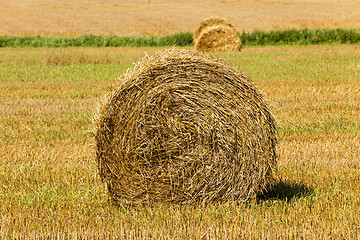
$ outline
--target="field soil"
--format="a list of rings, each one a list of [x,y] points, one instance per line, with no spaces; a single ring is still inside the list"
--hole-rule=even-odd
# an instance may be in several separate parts
[[[29,35],[52,36],[77,36],[85,34],[134,36],[139,35],[149,35],[162,36],[184,31],[194,31],[201,20],[211,16],[218,16],[225,17],[232,23],[239,32],[257,30],[270,31],[268,30],[315,28],[360,28],[360,0],[256,0],[250,1],[246,0],[204,0],[200,1],[186,0],[181,1],[175,0],[108,0],[100,1],[80,0],[76,1],[66,0],[59,1],[45,0],[29,0],[25,1],[15,0],[11,1],[0,0],[1,8],[0,35]]]

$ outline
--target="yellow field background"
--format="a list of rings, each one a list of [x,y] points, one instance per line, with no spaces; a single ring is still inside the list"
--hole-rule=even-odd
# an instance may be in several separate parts
[[[94,141],[91,134],[92,120],[100,101],[116,78],[146,53],[151,54],[164,48],[82,48],[52,49],[0,49],[0,239],[156,239],[358,239],[360,235],[360,87],[360,45],[355,45],[332,46],[248,47],[237,53],[217,53],[216,55],[228,61],[253,80],[255,85],[263,91],[277,122],[279,142],[278,148],[279,160],[275,186],[269,188],[269,192],[245,203],[228,202],[203,205],[181,205],[158,203],[150,206],[116,207],[109,203],[105,187],[98,177],[94,153]]]
[[[240,53],[212,53],[226,60],[248,76],[263,93],[277,122],[279,143],[277,148],[279,157],[275,183],[263,194],[250,201],[187,205],[156,203],[150,206],[116,207],[109,202],[105,186],[99,179],[95,158],[94,140],[91,131],[99,103],[116,79],[146,54],[152,54],[164,48],[31,48],[0,48],[0,239],[360,239],[360,45],[308,45],[310,46],[244,47]],[[360,29],[360,0],[211,0],[197,1],[183,0],[135,0],[97,0],[60,1],[40,0],[10,1],[0,0],[0,35],[78,36],[83,34],[136,36],[143,35],[161,36],[184,31],[194,31],[201,20],[214,15],[227,18],[239,32],[258,30],[333,28]]]
[[[99,1],[79,0],[75,1],[69,0],[54,1],[50,0],[14,0],[10,1],[0,0],[0,35],[76,36],[85,34],[104,35],[121,35],[125,36],[144,35],[152,35],[161,36],[186,31],[194,32],[201,19],[215,15],[227,18],[239,32],[246,31],[260,30],[267,31],[276,29],[331,28],[360,28],[360,0],[207,0],[199,1],[185,0],[181,1],[175,0],[150,0],[150,4],[145,0],[107,0]]]

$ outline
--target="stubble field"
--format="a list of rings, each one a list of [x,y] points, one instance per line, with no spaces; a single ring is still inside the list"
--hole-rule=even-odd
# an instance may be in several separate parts
[[[110,204],[104,185],[98,177],[94,154],[94,144],[91,132],[93,118],[99,102],[116,78],[147,52],[149,54],[162,50],[161,48],[78,48],[56,49],[0,49],[0,239],[171,239],[360,239],[360,45],[333,46],[247,47],[238,53],[215,53],[246,73],[264,93],[278,124],[279,160],[276,182],[254,200],[241,203],[231,202],[202,205],[175,205],[158,203],[151,206],[117,207]],[[147,1],[137,0],[75,1],[65,0],[56,2],[47,0],[11,1],[0,0],[0,35],[80,36],[84,34],[137,36],[142,35],[162,36],[185,31],[193,32],[202,19],[214,15],[225,17],[240,31],[317,28],[360,29],[360,0],[315,0],[311,1],[289,0],[218,0],[195,1],[155,0]]]
[[[255,199],[244,203],[230,202],[188,206],[159,203],[149,206],[127,207],[114,207],[109,203],[104,186],[97,175],[91,131],[93,117],[99,102],[116,78],[147,52],[151,54],[162,49],[154,48],[0,49],[0,214],[0,238],[34,238],[39,237],[78,239],[82,238],[173,239],[230,239],[293,238],[314,239],[330,238],[337,239],[358,239],[360,235],[360,102],[360,45],[340,46],[274,47],[246,48],[240,53],[216,53],[247,74],[264,93],[277,120],[279,143],[278,149],[279,160],[276,184]]]
[[[5,35],[76,36],[85,34],[102,35],[116,35],[127,36],[150,35],[163,36],[185,31],[193,32],[203,19],[214,15],[227,18],[239,32],[251,32],[255,30],[269,31],[274,30],[314,28],[327,29],[341,28],[350,29],[360,29],[360,0],[354,0],[226,0],[120,0],[104,0],[100,1],[80,0],[75,1],[69,0],[54,1],[50,0],[29,0],[25,1],[19,0],[0,0],[0,36]]]

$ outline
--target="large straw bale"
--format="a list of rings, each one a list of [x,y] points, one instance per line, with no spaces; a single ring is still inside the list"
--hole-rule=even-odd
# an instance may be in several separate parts
[[[227,26],[219,25],[215,26],[209,27],[203,30],[197,39],[195,43],[195,49],[202,52],[227,52],[240,51],[241,47],[241,41],[236,31]]]
[[[236,30],[232,24],[227,20],[223,18],[216,16],[212,16],[212,17],[204,19],[199,25],[195,32],[194,31],[193,41],[195,45],[197,39],[200,35],[203,30],[209,27],[216,26],[220,25],[227,26],[234,29],[235,32]]]
[[[275,149],[276,141],[274,120],[261,94],[247,77],[224,61],[206,54],[187,50],[171,49],[151,56],[146,56],[120,78],[100,108],[95,128],[96,156],[100,176],[106,184],[112,199],[123,204],[150,203],[159,201],[170,202],[203,202],[233,200],[247,200],[263,189],[265,185],[271,181],[276,163],[276,154]]]

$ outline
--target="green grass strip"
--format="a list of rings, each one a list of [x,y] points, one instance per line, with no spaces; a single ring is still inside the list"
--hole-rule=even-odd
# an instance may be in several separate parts
[[[168,36],[163,37],[145,36],[135,37],[113,36],[105,36],[85,35],[78,37],[51,37],[29,36],[18,37],[12,36],[4,36],[0,37],[0,47],[24,48],[25,47],[44,47],[53,48],[76,47],[145,47],[168,46],[191,46],[193,33],[184,32]]]
[[[333,29],[318,29],[314,30],[305,29],[301,30],[294,30],[272,31],[269,32],[255,31],[251,33],[244,33],[240,34],[241,39],[244,46],[254,46],[277,45],[305,45],[328,44],[356,44],[360,43],[360,30]]]
[[[38,48],[42,47],[53,48],[76,47],[142,47],[185,46],[193,46],[193,33],[185,32],[176,34],[164,37],[144,36],[135,37],[115,36],[105,36],[85,35],[78,37],[62,37],[18,36],[0,36],[0,47],[5,48]],[[302,30],[286,30],[265,32],[261,31],[255,31],[251,33],[239,33],[243,46],[254,46],[305,45],[328,44],[360,44],[360,30],[332,29],[318,29],[314,30],[304,29]]]

